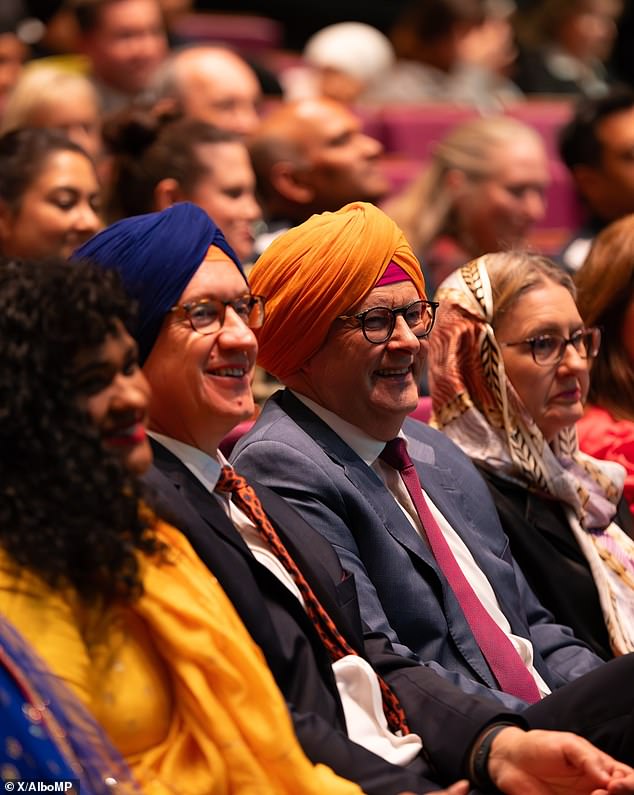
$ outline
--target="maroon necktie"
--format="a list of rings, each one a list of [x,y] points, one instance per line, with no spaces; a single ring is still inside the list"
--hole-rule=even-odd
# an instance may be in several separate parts
[[[259,499],[247,481],[230,466],[223,466],[215,489],[220,492],[230,494],[234,502],[252,521],[260,535],[264,539],[294,580],[304,600],[305,608],[307,613],[333,661],[348,655],[358,655],[341,634],[290,555],[267,516]],[[377,675],[382,694],[384,712],[390,728],[393,732],[400,731],[405,735],[410,733],[404,711],[395,693],[383,679]]]
[[[447,542],[441,529],[424,499],[419,478],[407,451],[405,440],[399,437],[387,443],[380,458],[400,473],[421,521],[434,557],[459,603],[478,645],[502,691],[512,694],[530,704],[541,700],[536,683],[510,640],[484,607],[463,573]]]

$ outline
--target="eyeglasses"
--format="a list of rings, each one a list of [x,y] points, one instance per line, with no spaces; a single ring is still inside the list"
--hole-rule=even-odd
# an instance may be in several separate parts
[[[438,302],[423,300],[417,300],[407,305],[394,309],[387,307],[373,307],[354,315],[341,315],[338,319],[355,319],[359,321],[366,340],[374,344],[380,344],[389,340],[394,330],[397,316],[402,316],[410,329],[419,339],[426,337],[433,329]]]
[[[554,366],[559,364],[564,357],[567,346],[571,345],[581,358],[595,358],[599,350],[601,339],[601,329],[597,327],[581,329],[572,334],[570,338],[565,338],[561,335],[551,334],[541,335],[516,342],[500,343],[504,346],[508,347],[520,345],[529,345],[532,356],[536,364],[544,366]]]
[[[170,311],[175,312],[180,311],[186,316],[193,330],[204,335],[211,334],[221,329],[225,321],[226,309],[229,305],[242,321],[251,329],[260,328],[264,322],[265,312],[265,297],[258,295],[247,295],[228,301],[223,301],[212,298],[207,298],[194,302],[172,307]]]

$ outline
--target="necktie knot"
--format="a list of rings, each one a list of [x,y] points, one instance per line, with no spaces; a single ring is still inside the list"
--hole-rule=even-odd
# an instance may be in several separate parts
[[[408,453],[405,440],[401,437],[397,437],[387,442],[379,457],[389,465],[400,472],[413,465]]]
[[[222,493],[231,493],[236,492],[246,485],[246,480],[234,470],[233,466],[225,465],[221,467],[221,471],[215,489]]]

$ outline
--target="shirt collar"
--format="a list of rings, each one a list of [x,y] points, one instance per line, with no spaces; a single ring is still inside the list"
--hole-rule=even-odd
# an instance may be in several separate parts
[[[220,476],[221,467],[228,464],[227,460],[219,449],[216,454],[216,458],[211,456],[201,450],[181,441],[177,440],[154,431],[148,431],[148,435],[173,453],[209,491],[213,492]]]
[[[293,390],[290,390],[294,396],[312,411],[336,433],[368,466],[372,466],[383,450],[386,443],[369,436],[357,427],[344,420],[336,414],[320,405],[311,399]],[[397,436],[406,439],[402,428]]]

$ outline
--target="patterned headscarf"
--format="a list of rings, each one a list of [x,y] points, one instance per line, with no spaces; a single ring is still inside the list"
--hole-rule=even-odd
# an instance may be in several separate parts
[[[436,295],[441,310],[429,346],[429,373],[433,410],[432,423],[461,447],[469,456],[500,476],[564,503],[573,533],[591,567],[614,648],[620,652],[634,650],[634,543],[612,521],[623,489],[624,469],[618,464],[593,458],[579,451],[575,426],[563,429],[549,445],[507,377],[500,349],[492,327],[493,299],[486,254],[456,271],[443,282]],[[618,614],[619,594],[624,588],[630,604],[626,618]]]
[[[358,202],[347,205],[338,211],[313,215],[310,219],[277,238],[258,260],[250,272],[249,279],[252,292],[266,296],[266,317],[263,327],[257,332],[259,347],[258,363],[281,380],[298,371],[304,363],[320,349],[334,320],[360,302],[376,284],[391,262],[400,267],[413,282],[420,296],[425,295],[424,281],[419,263],[399,228],[381,210],[368,203]]]

